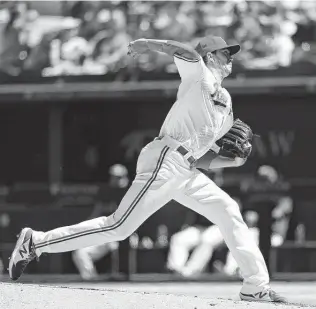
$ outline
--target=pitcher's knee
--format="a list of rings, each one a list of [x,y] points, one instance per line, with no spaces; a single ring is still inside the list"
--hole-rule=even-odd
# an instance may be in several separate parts
[[[116,234],[115,240],[120,241],[124,240],[130,236],[136,229],[138,227],[136,227],[129,222],[125,221],[122,222],[118,222],[117,226],[115,228],[115,236]]]
[[[116,239],[114,240],[120,241],[124,240],[130,236],[134,231],[135,230],[127,226],[123,225],[118,227],[115,229]]]
[[[134,232],[135,228],[134,226],[130,224],[126,221],[116,220],[114,214],[111,215],[107,217],[102,217],[104,221],[104,232],[107,237],[110,233],[111,238],[108,242],[117,241],[121,241],[126,239],[127,238]]]

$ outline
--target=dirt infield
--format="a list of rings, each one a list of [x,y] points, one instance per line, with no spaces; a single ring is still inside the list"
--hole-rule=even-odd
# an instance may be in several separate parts
[[[293,304],[279,305],[263,303],[253,303],[234,300],[213,298],[202,296],[183,295],[177,294],[163,293],[151,291],[141,291],[116,289],[108,289],[98,286],[94,287],[64,286],[56,286],[16,283],[0,283],[0,309],[69,309],[67,308],[75,309],[105,309],[147,309],[151,308],[160,309],[192,309],[229,308],[243,309],[260,308],[264,309],[275,308],[280,309],[303,308],[316,308],[308,305]]]

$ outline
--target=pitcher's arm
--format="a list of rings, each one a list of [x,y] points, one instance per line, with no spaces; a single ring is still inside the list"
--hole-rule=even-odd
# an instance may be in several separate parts
[[[129,49],[129,54],[134,55],[141,54],[148,51],[152,51],[161,52],[167,54],[172,57],[175,55],[178,55],[184,57],[189,60],[196,61],[200,61],[201,57],[195,49],[185,44],[176,41],[170,40],[164,40],[146,39],[142,38],[131,42],[128,47]]]
[[[233,159],[224,157],[219,155],[212,151],[209,151],[203,156],[199,159],[198,159],[196,163],[196,167],[202,169],[209,170],[221,168],[236,167],[242,166],[246,161],[246,159],[237,157]]]

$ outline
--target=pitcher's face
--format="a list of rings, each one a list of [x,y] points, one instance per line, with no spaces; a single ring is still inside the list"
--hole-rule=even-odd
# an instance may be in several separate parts
[[[223,67],[223,70],[226,76],[225,77],[231,74],[232,70],[232,65],[233,59],[228,49],[223,49],[216,51],[216,53],[215,54],[218,59]]]

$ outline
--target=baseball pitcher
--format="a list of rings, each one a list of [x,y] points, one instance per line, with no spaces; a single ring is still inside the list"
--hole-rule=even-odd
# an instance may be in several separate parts
[[[136,176],[130,188],[113,214],[107,217],[100,217],[71,226],[61,227],[47,232],[35,231],[30,228],[22,229],[9,263],[9,273],[12,280],[17,280],[22,274],[26,266],[32,259],[39,258],[42,253],[52,253],[70,251],[82,248],[125,239],[130,235],[149,217],[172,199],[195,211],[208,219],[218,226],[228,246],[239,266],[244,280],[240,294],[241,300],[280,302],[287,301],[269,287],[269,275],[261,252],[249,233],[247,226],[243,220],[237,203],[196,167],[208,169],[239,166],[244,164],[251,150],[252,133],[250,128],[240,120],[234,121],[231,98],[227,90],[221,86],[222,80],[232,72],[232,56],[241,50],[239,45],[228,46],[222,38],[211,36],[202,39],[195,49],[176,41],[164,40],[140,39],[130,43],[128,54],[134,57],[148,51],[155,51],[165,53],[173,57],[181,78],[176,101],[169,112],[163,124],[158,137],[143,148],[139,156],[136,169]]]

